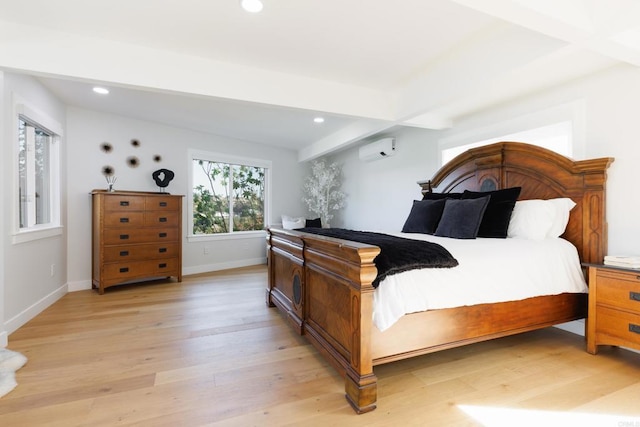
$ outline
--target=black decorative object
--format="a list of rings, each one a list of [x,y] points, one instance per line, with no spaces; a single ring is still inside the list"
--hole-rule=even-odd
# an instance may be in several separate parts
[[[162,158],[160,155],[154,155],[153,158],[154,161],[158,163],[161,162]]]
[[[157,186],[162,190],[159,191],[163,192],[175,175],[173,171],[166,169],[160,169],[153,172],[152,176]]]
[[[118,177],[114,176],[115,169],[111,166],[107,165],[102,168],[102,172],[108,184],[108,191],[113,193],[114,189],[114,185],[117,180],[117,178]]]
[[[137,139],[132,139],[131,141],[131,145],[137,148],[138,147],[140,146],[140,141]]]
[[[112,176],[114,173],[114,168],[111,166],[107,165],[102,168],[102,174],[105,176]]]
[[[130,167],[134,168],[138,167],[140,163],[139,159],[135,156],[131,156],[127,158],[127,163]]]
[[[109,143],[107,142],[103,142],[100,146],[101,150],[105,152],[105,153],[109,153],[113,150],[113,146]]]

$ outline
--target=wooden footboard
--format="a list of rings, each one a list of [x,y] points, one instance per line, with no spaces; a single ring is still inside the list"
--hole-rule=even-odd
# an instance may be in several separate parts
[[[586,294],[565,294],[530,298],[525,300],[434,310],[406,315],[384,333],[373,326],[373,288],[371,284],[377,273],[373,261],[380,248],[343,240],[279,229],[268,229],[269,285],[267,292],[267,305],[279,307],[297,332],[305,336],[345,379],[346,398],[359,414],[375,409],[377,397],[377,379],[373,372],[373,366],[411,357],[540,328],[585,317],[587,308]]]
[[[346,398],[358,413],[374,410],[377,397],[377,381],[373,371],[371,348],[372,312],[373,308],[373,288],[371,284],[377,273],[373,260],[379,252],[378,247],[342,240],[302,234],[294,231],[270,229],[268,234],[269,284],[267,291],[267,304],[277,306],[299,333],[304,334],[310,341],[345,378]]]

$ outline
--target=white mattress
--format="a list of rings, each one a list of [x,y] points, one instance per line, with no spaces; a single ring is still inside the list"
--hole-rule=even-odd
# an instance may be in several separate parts
[[[384,279],[374,292],[374,324],[383,332],[405,314],[419,311],[525,299],[530,297],[566,293],[584,293],[588,291],[581,268],[576,248],[569,242],[560,238],[541,240],[531,240],[514,238],[502,239],[481,238],[469,240],[445,238],[428,235],[409,233],[386,233],[398,236],[435,242],[446,248],[460,262],[457,267],[444,269],[434,268],[414,270],[390,276]]]

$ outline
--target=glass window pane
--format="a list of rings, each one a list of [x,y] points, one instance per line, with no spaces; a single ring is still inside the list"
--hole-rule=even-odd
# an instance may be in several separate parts
[[[51,222],[51,214],[50,155],[52,136],[38,126],[23,119],[18,119],[18,157],[19,165],[18,169],[19,193],[19,220],[20,228],[27,228],[39,224],[47,224]]]
[[[264,194],[265,172],[265,168],[239,165],[233,165],[233,231],[241,231],[262,230],[264,227]]]
[[[36,224],[46,224],[50,222],[50,170],[49,166],[50,162],[49,157],[51,136],[36,127],[35,132],[35,176],[36,192],[35,196]]]
[[[26,130],[26,124],[23,120],[19,120],[19,130],[18,134],[19,140],[19,150],[18,157],[19,163],[18,167],[19,175],[19,223],[20,228],[28,227],[28,205],[27,203],[28,199],[27,192],[27,153]]]
[[[194,158],[192,167],[193,175],[193,234],[211,234],[263,230],[265,225],[265,180],[267,169],[263,167],[237,165]]]
[[[213,234],[229,232],[229,217],[230,207],[229,198],[230,166],[226,164],[197,159],[193,159],[193,234]]]

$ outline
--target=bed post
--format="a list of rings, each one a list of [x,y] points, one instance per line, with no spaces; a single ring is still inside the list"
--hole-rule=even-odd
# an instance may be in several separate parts
[[[373,313],[373,288],[369,287],[365,290],[351,290],[351,349],[352,347],[350,366],[346,369],[345,382],[345,390],[347,400],[357,413],[364,413],[376,409],[377,393],[377,378],[373,372],[371,345],[371,331],[373,324],[371,313]]]

